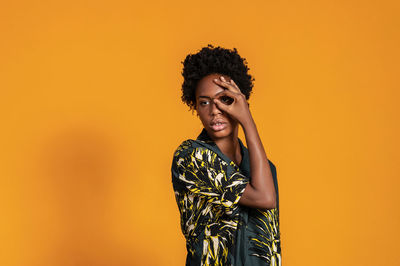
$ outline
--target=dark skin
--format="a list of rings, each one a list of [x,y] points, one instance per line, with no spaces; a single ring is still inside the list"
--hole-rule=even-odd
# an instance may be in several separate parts
[[[208,133],[217,145],[218,147],[226,156],[239,165],[241,161],[241,157],[240,147],[237,136],[238,136],[238,122],[230,116],[218,109],[216,105],[212,103],[212,99],[219,93],[225,90],[224,88],[214,82],[213,79],[221,76],[217,74],[211,74],[200,80],[196,89],[196,110],[199,117]],[[215,131],[210,128],[210,123],[214,118],[219,118],[225,122],[226,122],[226,129],[221,131]]]
[[[267,157],[256,127],[255,123],[250,112],[248,104],[245,97],[241,92],[239,88],[229,76],[216,73],[205,76],[199,82],[196,89],[196,108],[197,114],[202,122],[205,129],[221,151],[223,153],[234,162],[239,165],[242,159],[238,137],[238,131],[239,125],[241,125],[245,135],[250,157],[251,180],[247,185],[238,203],[252,208],[269,209],[276,208],[276,194],[271,171]],[[216,122],[221,122],[221,125],[212,125]]]

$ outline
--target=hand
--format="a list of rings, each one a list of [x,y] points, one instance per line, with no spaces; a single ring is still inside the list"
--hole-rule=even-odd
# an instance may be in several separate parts
[[[220,79],[214,79],[215,83],[225,88],[227,88],[217,94],[213,100],[219,109],[225,112],[242,125],[251,119],[251,114],[249,108],[249,104],[247,103],[245,95],[241,92],[239,88],[236,84],[232,79],[229,82],[225,80],[223,76],[220,76]]]

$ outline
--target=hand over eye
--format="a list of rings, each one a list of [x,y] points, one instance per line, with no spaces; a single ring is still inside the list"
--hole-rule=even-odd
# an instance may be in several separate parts
[[[234,99],[228,96],[224,95],[220,97],[219,100],[223,103],[227,105],[231,105],[234,101]]]
[[[214,82],[224,88],[224,90],[218,93],[216,98],[213,100],[217,107],[230,115],[235,119],[241,124],[245,123],[249,119],[251,119],[251,113],[250,115],[249,105],[247,102],[245,95],[241,92],[239,88],[232,79],[228,83],[221,75],[220,79],[214,79]]]

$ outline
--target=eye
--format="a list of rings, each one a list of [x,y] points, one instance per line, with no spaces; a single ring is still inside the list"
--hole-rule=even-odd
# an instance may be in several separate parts
[[[200,105],[204,106],[205,105],[209,102],[207,101],[200,101]]]
[[[222,102],[228,105],[232,104],[233,100],[233,98],[226,96],[221,96],[220,99]]]

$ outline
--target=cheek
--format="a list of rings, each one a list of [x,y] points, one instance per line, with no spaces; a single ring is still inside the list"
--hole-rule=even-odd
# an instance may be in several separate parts
[[[228,121],[231,128],[233,128],[239,123],[237,121],[230,118],[228,118]]]
[[[202,108],[198,110],[197,111],[198,118],[199,117],[203,119],[205,119],[208,115],[207,116],[207,112],[206,108]]]
[[[207,119],[205,118],[204,114],[203,114],[200,112],[198,112],[197,115],[200,121],[204,123]]]

